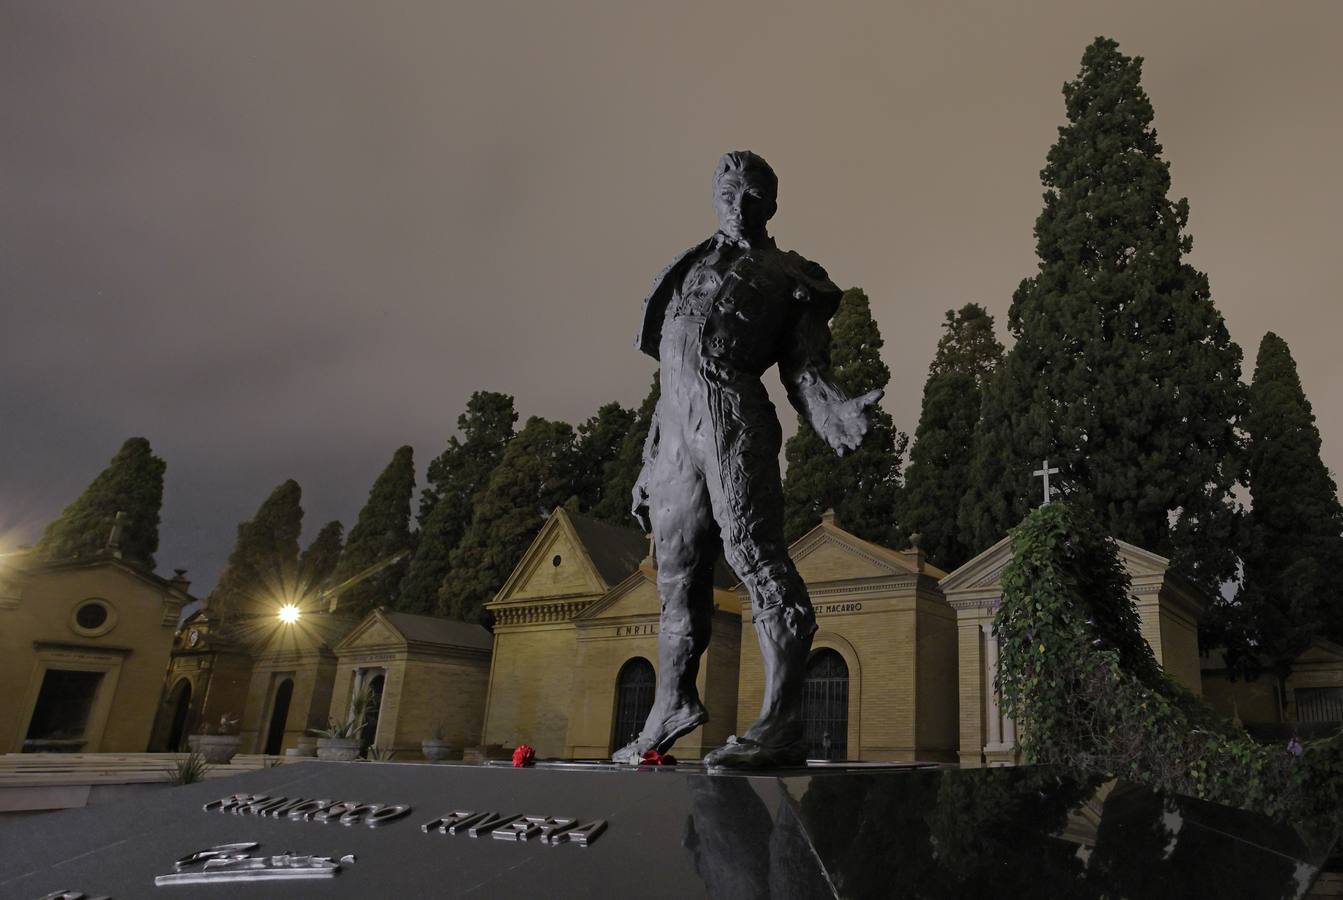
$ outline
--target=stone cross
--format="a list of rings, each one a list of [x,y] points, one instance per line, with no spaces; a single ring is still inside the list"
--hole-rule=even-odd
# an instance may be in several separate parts
[[[1034,471],[1032,476],[1043,477],[1043,505],[1050,504],[1051,498],[1050,475],[1059,473],[1058,467],[1050,467],[1047,458],[1042,463],[1042,468]]]

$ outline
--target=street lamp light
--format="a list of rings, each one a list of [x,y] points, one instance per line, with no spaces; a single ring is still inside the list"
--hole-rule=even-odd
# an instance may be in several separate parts
[[[297,605],[290,603],[282,606],[278,613],[278,617],[281,622],[285,624],[294,624],[300,619],[301,611]]]

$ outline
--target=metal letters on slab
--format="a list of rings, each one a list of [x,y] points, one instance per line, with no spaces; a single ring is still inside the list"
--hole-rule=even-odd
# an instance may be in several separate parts
[[[769,164],[753,153],[739,150],[722,156],[713,177],[713,200],[719,220],[718,232],[681,255],[657,277],[645,302],[636,347],[660,361],[660,396],[645,445],[644,464],[633,491],[632,513],[654,540],[662,611],[658,631],[658,678],[653,706],[638,737],[613,755],[615,762],[637,764],[650,749],[666,754],[677,740],[709,719],[695,685],[701,656],[708,645],[713,611],[713,571],[719,547],[749,592],[766,678],[760,717],[741,735],[704,757],[710,766],[762,767],[803,764],[807,750],[801,706],[805,663],[817,623],[807,591],[786,551],[782,488],[778,460],[783,435],[761,376],[776,363],[791,402],[822,439],[841,455],[858,447],[868,429],[867,408],[881,399],[880,390],[851,399],[830,376],[830,323],[842,294],[820,265],[778,248],[765,227],[776,209],[777,179]]]
[[[181,857],[174,865],[175,873],[156,876],[155,886],[233,882],[284,881],[332,878],[340,873],[342,865],[354,863],[354,855],[345,855],[338,862],[329,857],[296,854],[287,852],[274,856],[253,857],[247,853],[260,845],[254,842],[219,845]]]

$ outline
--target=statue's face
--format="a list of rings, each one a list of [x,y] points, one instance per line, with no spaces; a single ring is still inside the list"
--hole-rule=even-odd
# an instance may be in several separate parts
[[[773,202],[760,180],[738,172],[728,172],[719,178],[715,186],[714,200],[720,229],[724,234],[737,239],[758,239],[765,234],[766,224],[773,211]]]

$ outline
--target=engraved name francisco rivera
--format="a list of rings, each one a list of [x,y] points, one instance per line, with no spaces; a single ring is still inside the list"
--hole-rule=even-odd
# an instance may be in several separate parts
[[[879,390],[851,399],[830,379],[830,322],[842,294],[820,265],[776,246],[765,227],[776,211],[777,179],[769,164],[752,152],[736,150],[721,157],[713,177],[713,199],[719,222],[718,232],[676,258],[657,278],[645,302],[636,347],[659,361],[661,394],[645,447],[644,466],[633,492],[633,514],[654,539],[661,604],[658,677],[653,707],[639,736],[612,756],[615,761],[636,763],[646,751],[667,752],[676,740],[709,719],[694,683],[710,635],[712,574],[719,547],[749,593],[765,671],[765,693],[760,715],[747,731],[705,757],[708,765],[754,767],[801,764],[805,759],[801,703],[805,663],[817,625],[806,589],[786,551],[782,486],[778,463],[782,437],[778,418],[761,378],[776,363],[792,405],[839,455],[857,447],[868,429],[866,409],[882,397]]]

